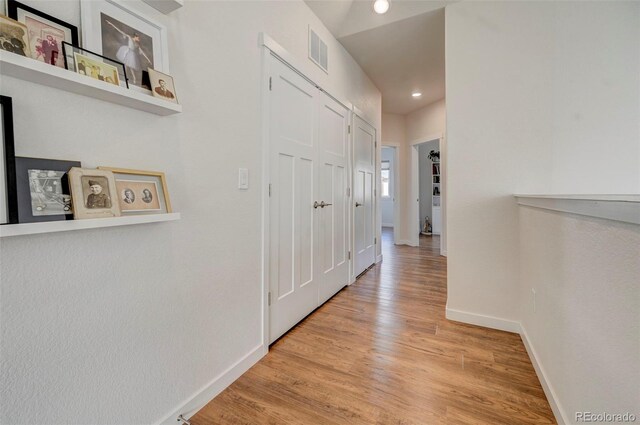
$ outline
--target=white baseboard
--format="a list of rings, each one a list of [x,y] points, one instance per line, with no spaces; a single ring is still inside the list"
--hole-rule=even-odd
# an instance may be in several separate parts
[[[381,254],[382,255],[378,255],[376,258],[376,264],[382,262],[383,258],[383,255]]]
[[[414,247],[419,246],[414,242],[406,240],[399,240],[394,244],[399,245],[406,245]]]
[[[441,250],[441,254],[439,255],[447,257],[447,250]]]
[[[520,333],[520,322],[500,318],[473,313],[452,309],[447,306],[446,309],[446,319],[464,323],[476,325],[499,330],[515,333]]]
[[[555,392],[549,381],[542,365],[539,361],[535,350],[532,345],[524,326],[520,323],[520,335],[535,370],[554,415],[558,425],[563,425],[573,423],[568,418],[560,404]]]
[[[268,351],[264,344],[260,344],[216,377],[208,384],[190,397],[171,413],[163,419],[156,423],[158,425],[174,425],[178,423],[178,416],[182,414],[184,418],[189,418],[202,408],[249,369],[263,357]]]
[[[382,223],[381,226],[383,227],[394,228],[394,224],[392,223]]]

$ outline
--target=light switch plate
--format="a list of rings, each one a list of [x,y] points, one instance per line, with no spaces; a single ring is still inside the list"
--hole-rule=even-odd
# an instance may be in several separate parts
[[[248,169],[246,168],[239,168],[238,173],[238,188],[242,190],[247,190],[249,187],[249,176]]]

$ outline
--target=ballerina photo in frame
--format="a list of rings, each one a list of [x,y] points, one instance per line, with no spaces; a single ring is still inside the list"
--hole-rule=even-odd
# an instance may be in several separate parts
[[[148,69],[155,69],[165,73],[169,72],[167,33],[166,26],[148,17],[153,15],[153,10],[147,5],[142,2],[137,2],[135,10],[116,0],[81,0],[82,27],[84,47],[106,57],[124,64],[130,88],[138,89],[144,91],[151,90],[148,75]],[[142,12],[148,10],[147,14]]]

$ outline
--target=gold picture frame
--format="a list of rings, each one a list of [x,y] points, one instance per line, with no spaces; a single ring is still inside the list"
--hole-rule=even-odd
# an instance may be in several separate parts
[[[155,214],[172,213],[172,208],[166,178],[164,172],[119,168],[101,166],[97,169],[112,172],[114,176],[117,197],[120,208],[123,215],[134,215]]]
[[[72,198],[74,219],[86,219],[116,217],[121,215],[119,204],[114,198],[116,191],[115,180],[112,172],[105,170],[90,169],[74,167],[68,172],[69,184]]]

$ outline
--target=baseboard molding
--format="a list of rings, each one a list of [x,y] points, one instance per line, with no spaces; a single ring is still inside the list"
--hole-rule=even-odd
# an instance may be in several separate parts
[[[520,326],[520,335],[534,368],[543,388],[545,394],[558,424],[559,425],[571,424],[572,422],[565,413],[559,402],[559,400],[548,378],[542,365],[539,361],[535,350],[532,345],[525,328],[521,323]]]
[[[405,240],[399,240],[394,243],[397,245],[406,245],[414,247],[418,246],[418,245],[411,241]]]
[[[439,255],[447,257],[448,256],[447,254],[447,250],[441,250],[441,254]]]
[[[464,323],[476,325],[499,330],[515,333],[520,333],[520,322],[500,318],[457,310],[446,307],[446,319]]]
[[[155,423],[158,425],[174,425],[178,423],[178,416],[181,415],[188,419],[192,416],[248,370],[264,356],[268,351],[264,344],[260,344],[216,377],[208,384],[190,397],[171,413],[163,419]]]
[[[394,224],[392,223],[382,223],[381,226],[383,227],[394,228]]]
[[[377,256],[376,259],[376,264],[382,262],[383,258],[383,255],[381,254]]]

